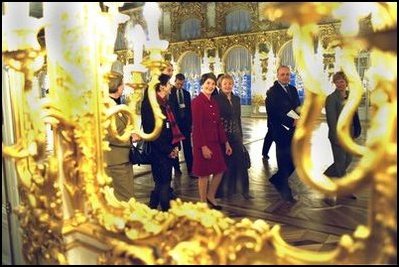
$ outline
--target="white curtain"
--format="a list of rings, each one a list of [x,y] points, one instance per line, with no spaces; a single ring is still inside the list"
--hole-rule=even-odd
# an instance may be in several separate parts
[[[184,87],[186,90],[190,91],[192,98],[198,95],[200,91],[200,85],[199,85],[201,74],[201,60],[199,56],[195,53],[194,52],[190,52],[186,54],[185,54],[181,61],[180,65],[180,69],[183,74],[185,75],[186,79]]]
[[[241,47],[235,47],[230,50],[227,55],[225,64],[227,72],[236,72],[240,71],[241,72],[250,73],[251,71],[251,56],[247,48]]]
[[[235,47],[229,51],[225,61],[226,70],[228,74],[232,75],[234,81],[233,92],[235,94],[241,98],[241,105],[251,105],[251,57],[250,53],[247,48],[241,47]]]
[[[184,21],[181,26],[181,30],[180,35],[181,33],[181,39],[184,40],[191,39],[195,38],[200,37],[201,32],[200,31],[200,20],[196,19],[189,19],[185,21]]]
[[[293,53],[292,45],[292,41],[289,41],[289,43],[285,44],[279,55],[280,61],[280,65],[284,65],[289,66],[291,67],[291,71],[294,71],[295,69],[295,63]]]
[[[226,33],[246,32],[250,30],[251,28],[251,19],[249,11],[245,10],[237,10],[230,12],[226,17]]]

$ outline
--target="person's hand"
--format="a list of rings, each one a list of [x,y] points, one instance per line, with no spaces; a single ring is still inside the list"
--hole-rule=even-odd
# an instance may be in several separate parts
[[[170,158],[175,159],[178,155],[179,151],[177,147],[175,147],[170,153],[168,156]]]
[[[226,142],[225,146],[226,148],[225,147],[225,152],[229,157],[231,155],[233,151],[232,150],[231,146],[230,146],[229,142]]]
[[[204,146],[200,149],[202,149],[202,154],[205,159],[210,159],[212,158],[212,154],[213,154],[211,150],[206,146]]]

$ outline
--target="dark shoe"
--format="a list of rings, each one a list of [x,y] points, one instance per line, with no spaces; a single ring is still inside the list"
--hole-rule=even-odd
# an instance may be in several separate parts
[[[336,197],[327,197],[323,199],[323,200],[326,204],[330,206],[334,206],[336,205],[337,199]]]
[[[222,210],[222,206],[213,204],[207,197],[207,202],[210,207],[210,208],[218,210]]]
[[[248,193],[243,193],[242,196],[247,200],[253,199],[256,198]]]
[[[182,171],[179,169],[175,169],[174,171],[175,175],[182,175]]]
[[[263,155],[263,160],[268,160],[270,157],[267,155]]]
[[[177,199],[177,195],[173,189],[174,188],[169,188],[169,196],[170,200],[174,200]]]
[[[286,201],[291,203],[294,204],[298,201],[294,198],[293,197],[292,195],[290,196],[286,199],[285,198]]]
[[[343,197],[348,198],[353,200],[356,200],[357,198],[357,196],[356,195],[352,193],[353,194],[350,194]]]
[[[291,190],[289,186],[284,187],[281,191],[280,194],[284,200],[292,203],[295,203],[296,201],[293,197]]]
[[[197,177],[199,176],[194,175],[193,173],[189,173],[189,177],[195,179],[199,178]]]

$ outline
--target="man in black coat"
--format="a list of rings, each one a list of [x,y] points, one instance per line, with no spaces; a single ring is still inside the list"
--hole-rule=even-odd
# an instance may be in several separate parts
[[[191,96],[189,92],[183,88],[185,77],[183,74],[180,73],[175,76],[175,84],[172,89],[169,98],[173,111],[175,115],[177,124],[178,124],[180,130],[185,137],[186,138],[182,141],[184,154],[185,159],[189,176],[194,178],[195,177],[192,173],[192,167],[193,161],[191,139],[192,120],[191,107]]]
[[[272,131],[273,139],[276,143],[276,151],[278,170],[269,180],[274,185],[281,195],[283,199],[291,202],[295,202],[290,188],[288,183],[288,179],[295,169],[292,158],[291,145],[299,112],[298,113],[300,102],[297,90],[294,86],[289,85],[290,75],[290,69],[286,66],[280,66],[277,71],[277,81],[275,81],[273,86],[268,90],[266,100],[266,107],[268,118],[270,121]]]

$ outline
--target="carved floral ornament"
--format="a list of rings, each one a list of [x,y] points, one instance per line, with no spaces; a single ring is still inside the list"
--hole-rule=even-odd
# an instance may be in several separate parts
[[[12,100],[15,144],[3,147],[3,156],[14,160],[17,172],[21,205],[15,209],[19,217],[23,234],[23,253],[29,263],[37,257],[44,261],[64,264],[73,263],[75,258],[69,255],[78,247],[95,248],[94,242],[84,242],[80,236],[85,236],[101,244],[97,263],[164,264],[273,264],[396,263],[396,209],[397,97],[396,93],[397,79],[396,66],[397,57],[396,50],[382,50],[387,39],[380,38],[373,42],[342,29],[336,44],[343,47],[342,69],[351,77],[350,86],[353,90],[338,122],[339,138],[346,149],[362,158],[354,170],[337,182],[314,170],[310,160],[310,138],[326,95],[316,73],[310,72],[315,24],[326,15],[332,14],[345,23],[353,18],[341,10],[352,8],[350,3],[313,3],[268,5],[265,11],[270,18],[292,23],[289,32],[292,36],[295,59],[307,90],[301,118],[294,138],[293,151],[298,174],[303,181],[326,194],[345,194],[366,186],[372,189],[369,224],[358,227],[351,235],[344,235],[335,249],[325,252],[308,251],[290,246],[281,237],[279,224],[271,227],[263,220],[248,220],[234,221],[218,211],[209,209],[204,203],[173,201],[169,213],[153,210],[132,198],[129,202],[120,202],[114,197],[110,178],[105,173],[102,151],[109,146],[104,139],[106,127],[113,127],[115,113],[122,112],[130,116],[130,125],[121,139],[127,138],[131,131],[141,134],[135,125],[135,118],[130,109],[123,105],[110,109],[107,101],[106,74],[115,58],[110,40],[114,32],[105,30],[114,28],[117,14],[102,13],[96,3],[45,3],[43,16],[46,21],[46,52],[42,50],[32,41],[43,24],[33,18],[24,18],[27,23],[9,24],[16,18],[7,12],[3,17],[7,32],[3,34],[2,52],[5,64],[11,68],[7,78],[15,96]],[[350,120],[361,99],[362,89],[354,64],[354,49],[362,45],[371,50],[372,64],[370,71],[373,86],[372,97],[372,117],[365,146],[357,145],[349,135]],[[359,17],[372,13],[376,33],[389,29],[396,29],[396,3],[363,3]],[[50,95],[41,102],[33,101],[31,82],[33,72],[41,66],[40,60],[45,53],[47,58],[50,87]],[[163,118],[155,102],[154,79],[149,82],[150,96],[156,119],[156,127],[152,134],[143,137],[150,140],[157,137]],[[54,151],[49,155],[45,154],[44,124],[52,125],[54,135]],[[157,76],[162,63],[154,53],[158,51],[151,51],[147,65],[153,77]]]

